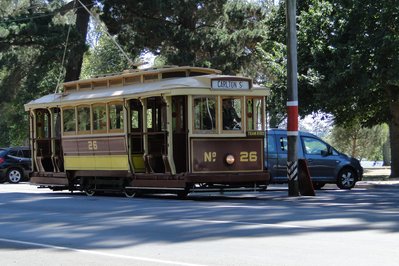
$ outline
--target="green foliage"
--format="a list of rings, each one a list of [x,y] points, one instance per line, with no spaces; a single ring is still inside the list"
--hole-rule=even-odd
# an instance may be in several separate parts
[[[120,52],[113,41],[109,39],[107,35],[102,34],[97,44],[88,51],[85,55],[83,62],[82,69],[81,78],[90,78],[90,77],[102,74],[107,74],[121,72],[129,67],[127,60]]]
[[[194,0],[181,1],[177,0],[161,1],[157,0],[137,1],[102,0],[104,13],[101,17],[113,34],[118,34],[118,39],[120,43],[128,47],[131,53],[136,54],[142,51],[149,51],[166,59],[167,64],[204,66],[218,68],[227,73],[239,73],[253,62],[254,51],[258,42],[263,39],[263,29],[262,22],[266,17],[262,7],[258,4],[235,0],[198,1]]]
[[[300,112],[302,115],[320,111],[333,114],[337,124],[346,127],[359,123],[363,127],[369,127],[385,123],[389,124],[392,159],[392,175],[399,176],[399,75],[399,13],[399,0],[387,1],[306,0],[298,2],[298,91]],[[270,21],[274,23],[275,27],[269,28],[267,41],[261,46],[266,48],[271,41],[279,42],[285,45],[285,33],[282,29],[285,23],[281,18],[285,6],[282,2],[278,12],[274,13]],[[275,99],[284,101],[280,95],[286,95],[286,88],[282,86],[276,86]]]
[[[369,160],[383,160],[383,145],[387,140],[389,132],[388,131],[388,127],[386,124],[380,125],[375,126],[371,128],[363,128],[358,124],[354,124],[344,127],[340,127],[338,126],[333,128],[330,140],[333,146],[345,153],[358,158]]]
[[[0,146],[19,145],[26,144],[29,133],[28,115],[24,110],[23,105],[33,99],[45,94],[54,92],[57,82],[67,29],[66,24],[54,23],[52,18],[56,15],[55,9],[60,6],[61,1],[52,1],[50,5],[44,1],[1,1],[0,8],[3,12],[0,18],[0,91],[1,95],[0,102]],[[77,39],[72,31],[71,38],[72,42]]]

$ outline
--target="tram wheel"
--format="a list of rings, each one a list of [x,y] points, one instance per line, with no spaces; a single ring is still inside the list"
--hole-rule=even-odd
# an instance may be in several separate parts
[[[128,189],[124,190],[124,193],[126,197],[131,198],[135,197],[136,196],[136,192],[133,190],[126,190]]]
[[[95,191],[91,189],[86,189],[85,192],[87,196],[93,196],[95,193]]]

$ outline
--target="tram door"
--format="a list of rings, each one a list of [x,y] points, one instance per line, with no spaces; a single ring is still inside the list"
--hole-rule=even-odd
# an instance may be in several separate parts
[[[135,172],[145,172],[145,167],[143,157],[144,153],[143,138],[143,108],[141,103],[139,99],[134,99],[130,101],[130,140],[131,154],[132,162]]]
[[[35,110],[35,127],[33,139],[33,144],[34,158],[36,167],[39,172],[60,172],[64,171],[62,162],[63,158],[61,142],[61,125],[60,108],[53,108],[51,109],[39,109]]]
[[[163,156],[167,155],[167,115],[166,104],[162,97],[151,97],[146,99],[147,101],[147,110],[146,118],[147,126],[146,124],[147,132],[147,148],[148,161],[152,169],[150,170],[156,173],[165,173],[165,167],[163,159]]]
[[[173,138],[173,149],[174,161],[177,173],[185,172],[188,170],[187,159],[188,158],[187,151],[188,136],[187,119],[187,96],[174,96],[172,99],[172,116]]]

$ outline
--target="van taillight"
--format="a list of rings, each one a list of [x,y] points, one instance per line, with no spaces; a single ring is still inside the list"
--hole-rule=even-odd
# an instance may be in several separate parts
[[[0,164],[4,162],[6,160],[2,157],[0,157]]]

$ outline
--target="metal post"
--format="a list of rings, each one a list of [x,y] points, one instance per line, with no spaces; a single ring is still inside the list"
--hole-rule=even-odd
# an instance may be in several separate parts
[[[287,87],[288,93],[287,110],[288,118],[287,129],[288,145],[287,164],[288,186],[288,196],[299,196],[298,175],[298,152],[297,148],[298,128],[298,99],[297,76],[297,46],[296,23],[296,0],[286,0],[286,10],[287,32]]]

